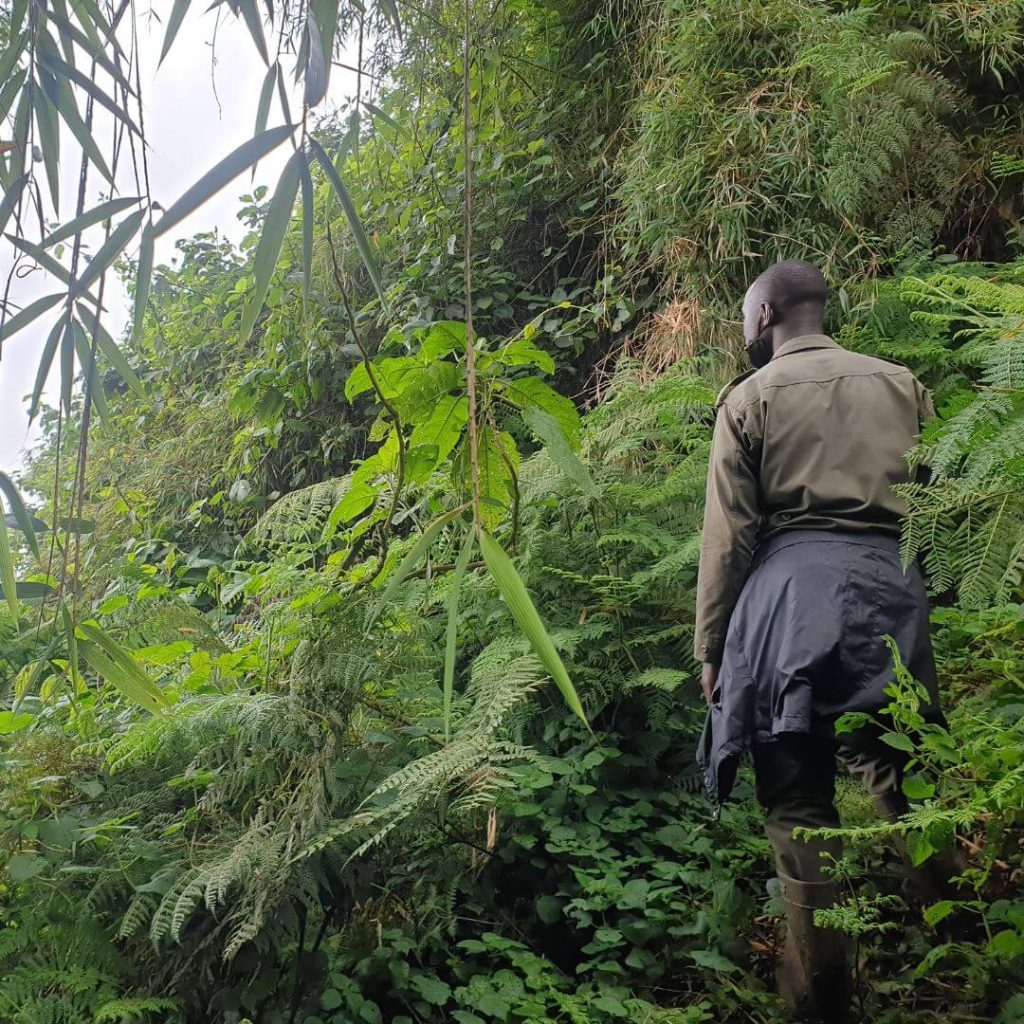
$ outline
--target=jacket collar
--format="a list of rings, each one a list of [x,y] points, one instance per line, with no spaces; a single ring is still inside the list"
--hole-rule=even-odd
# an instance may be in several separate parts
[[[812,334],[795,337],[788,340],[775,350],[772,359],[795,353],[816,349],[835,348],[841,347],[828,336],[823,334]]]

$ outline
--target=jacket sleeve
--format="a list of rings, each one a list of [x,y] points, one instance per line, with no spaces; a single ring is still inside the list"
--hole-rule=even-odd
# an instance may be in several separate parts
[[[720,663],[729,620],[746,578],[754,549],[760,520],[758,471],[760,456],[760,438],[751,436],[749,428],[744,428],[739,414],[727,403],[719,407],[714,432],[708,473],[702,542],[697,589],[694,652],[696,661]]]

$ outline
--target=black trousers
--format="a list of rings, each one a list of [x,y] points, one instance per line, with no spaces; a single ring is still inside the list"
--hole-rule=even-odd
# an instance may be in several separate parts
[[[806,734],[788,734],[753,748],[757,798],[766,811],[766,831],[773,847],[777,871],[794,880],[811,884],[828,880],[821,870],[842,853],[839,839],[799,839],[792,837],[795,828],[831,828],[839,826],[839,817],[834,804],[837,762],[841,762],[850,774],[861,781],[882,816],[891,821],[906,811],[907,803],[901,789],[906,755],[881,742],[878,729],[864,728],[855,732],[829,738]]]

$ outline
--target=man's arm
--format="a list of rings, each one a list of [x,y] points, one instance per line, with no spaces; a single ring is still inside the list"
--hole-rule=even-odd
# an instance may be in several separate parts
[[[735,410],[727,403],[719,407],[714,433],[708,475],[703,533],[697,591],[694,651],[696,660],[716,667],[720,662],[729,620],[746,578],[756,541],[760,512],[758,500],[758,472],[760,457],[760,438],[752,437]],[[702,679],[706,690],[714,681],[714,671],[706,670]]]

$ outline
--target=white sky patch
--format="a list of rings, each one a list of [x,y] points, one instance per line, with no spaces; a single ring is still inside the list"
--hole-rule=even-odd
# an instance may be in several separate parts
[[[233,17],[200,12],[197,6],[185,20],[166,60],[158,67],[165,26],[144,16],[139,21],[144,118],[152,198],[166,208],[222,158],[253,136],[260,89],[267,71],[244,24]],[[58,306],[4,343],[0,363],[0,469],[16,471],[39,436],[36,424],[29,426],[27,396],[33,388],[40,351],[59,311]],[[259,163],[254,181],[251,172],[243,173],[156,243],[155,263],[169,263],[175,255],[174,241],[212,230],[236,244],[248,230],[238,219],[239,197],[261,184],[273,187],[292,148],[287,143]],[[61,136],[61,224],[75,215],[80,151],[69,131]],[[120,338],[132,310],[118,275],[107,273],[104,323],[114,338]],[[13,312],[44,294],[65,290],[61,282],[37,268],[14,282],[10,295]],[[356,90],[356,74],[334,66],[328,96],[315,113],[322,115],[342,105]],[[127,149],[119,164],[117,196],[138,194]],[[295,88],[288,54],[281,57],[293,119],[301,113],[301,90]],[[84,208],[88,210],[107,197],[109,186],[96,171],[90,171],[90,187]],[[94,121],[94,134],[106,156],[112,134],[111,118],[100,110]],[[0,241],[0,285],[6,280],[15,249],[5,238]],[[49,404],[56,404],[60,362],[56,359],[44,395]],[[96,227],[85,234],[91,254],[102,241],[102,228]],[[268,128],[284,122],[275,91]],[[34,166],[47,197],[42,163]],[[344,55],[345,63],[355,64],[354,55]],[[26,257],[20,265],[27,269],[32,262]],[[137,255],[137,239],[128,255]],[[28,225],[29,240],[38,241]]]

